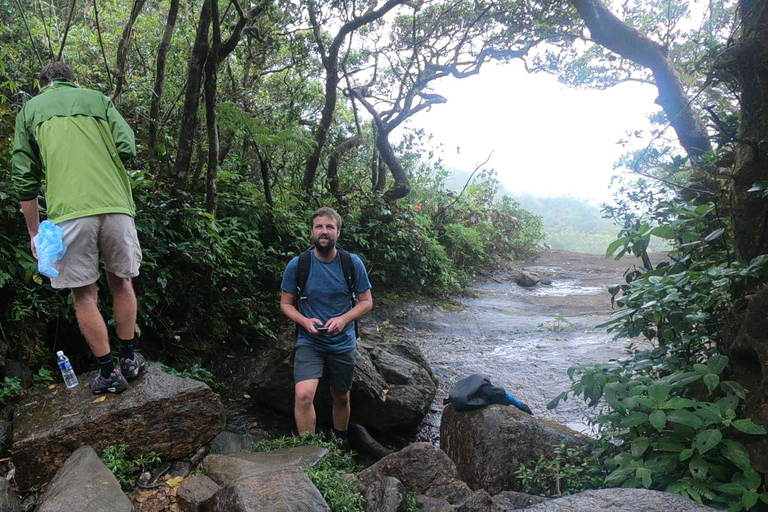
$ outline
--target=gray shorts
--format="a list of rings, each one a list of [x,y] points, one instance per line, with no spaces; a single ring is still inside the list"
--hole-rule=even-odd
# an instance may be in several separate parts
[[[299,345],[296,349],[294,364],[294,376],[295,384],[306,380],[323,378],[327,380],[330,386],[338,391],[345,392],[350,390],[352,386],[355,363],[355,350],[336,354],[330,354],[321,352],[307,345]]]
[[[133,218],[129,215],[114,213],[89,216],[69,220],[57,224],[63,231],[63,240],[67,247],[64,257],[53,266],[59,271],[59,276],[51,280],[51,286],[58,289],[65,288],[75,288],[90,285],[99,279],[99,255],[103,258],[106,270],[122,278],[136,277],[139,273],[139,267],[142,256]]]

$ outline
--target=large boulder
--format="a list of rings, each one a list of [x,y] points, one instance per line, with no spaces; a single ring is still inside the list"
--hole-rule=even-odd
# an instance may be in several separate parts
[[[162,453],[165,460],[181,459],[215,437],[223,428],[225,419],[224,408],[217,397],[205,383],[166,374],[158,365],[151,365],[124,393],[94,398],[87,384],[95,374],[80,376],[81,385],[70,390],[60,384],[51,389],[38,390],[26,396],[16,407],[13,422],[13,461],[17,469],[16,476],[19,487],[24,488],[50,480],[74,450],[88,443],[99,453],[107,446],[126,443],[128,455],[135,457],[153,452]]]
[[[69,512],[76,510],[95,512],[133,512],[133,506],[131,502],[122,491],[120,484],[112,473],[100,459],[95,450],[90,446],[86,445],[79,448],[69,457],[61,469],[50,483],[42,497],[38,512]]]
[[[243,452],[225,455],[215,454],[208,455],[203,462],[203,470],[213,481],[222,486],[207,502],[206,509],[211,512],[300,512],[329,511],[330,509],[315,486],[302,470],[313,466],[327,454],[327,449],[311,446],[303,446],[294,448],[269,452]]]
[[[471,497],[473,492],[459,477],[454,463],[439,449],[428,443],[414,443],[384,458],[356,475],[358,481],[366,490],[378,482],[382,482],[388,477],[394,477],[404,485],[405,489],[413,494],[442,499],[451,504],[458,504],[463,503]]]
[[[585,437],[569,428],[548,420],[536,418],[510,406],[494,405],[471,411],[457,411],[449,404],[443,411],[440,429],[440,446],[457,466],[459,477],[474,489],[484,489],[493,495],[505,491],[522,491],[515,474],[521,463],[532,464],[542,456],[549,457],[552,453],[552,446],[563,442],[576,446],[583,446],[588,442]]]
[[[375,334],[366,333],[358,342],[354,380],[351,392],[352,420],[374,430],[389,431],[417,426],[427,413],[437,391],[437,380],[419,349],[408,341],[400,340],[396,342],[384,341]],[[215,370],[218,377],[239,387],[257,402],[283,414],[292,416],[294,405],[293,352],[295,342],[292,332],[282,336],[275,344],[261,349],[253,358],[233,364],[224,364]],[[331,400],[327,385],[320,383],[315,401],[318,423],[331,424]]]
[[[521,510],[528,512],[597,512],[601,511],[614,512],[712,512],[716,510],[676,494],[644,489],[631,489],[615,488],[588,491],[560,498],[549,500]]]
[[[265,473],[255,476],[244,478],[222,488],[213,497],[208,508],[210,512],[330,512],[330,508],[306,474],[296,469],[283,469]]]

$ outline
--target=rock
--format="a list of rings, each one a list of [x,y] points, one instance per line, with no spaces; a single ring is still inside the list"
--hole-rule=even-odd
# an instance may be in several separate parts
[[[241,479],[219,490],[214,496],[208,509],[209,512],[323,512],[331,510],[317,489],[306,474],[297,468],[289,468],[280,470],[268,472]]]
[[[9,450],[13,441],[13,426],[12,421],[13,411],[13,407],[6,407],[0,414],[0,457],[5,457],[9,455]]]
[[[566,427],[546,419],[535,418],[514,407],[499,405],[493,405],[476,410],[459,412],[449,405],[443,411],[440,429],[441,447],[457,466],[459,477],[474,489],[484,489],[493,494],[508,490],[522,490],[514,473],[522,463],[532,464],[542,456],[551,456],[552,446],[565,442],[572,445],[584,445],[588,442],[584,436]]]
[[[365,426],[380,431],[388,431],[416,426],[427,413],[437,391],[437,382],[420,350],[408,341],[370,343],[362,339],[358,341],[355,375],[351,392],[352,420]],[[292,356],[294,343],[291,334],[282,336],[276,344],[263,350],[255,357],[246,361],[238,361],[239,365],[228,364],[216,369],[216,374],[230,382],[236,382],[259,403],[286,415],[293,416],[294,390]],[[331,400],[327,385],[321,382],[314,402],[319,425],[330,424],[331,416]]]
[[[540,284],[549,286],[553,284],[553,282],[551,278],[547,277],[541,277],[539,283],[540,281]]]
[[[166,474],[171,478],[187,478],[191,473],[193,468],[191,463],[185,460],[175,461],[171,464],[170,468]]]
[[[523,287],[532,287],[536,285],[540,280],[537,274],[528,272],[521,272],[515,279],[516,284]]]
[[[504,491],[492,497],[492,503],[491,512],[505,512],[513,510],[525,509],[533,505],[544,502],[549,500],[549,498],[512,491]]]
[[[293,468],[298,470],[313,466],[329,452],[325,449],[313,446],[301,446],[293,448],[268,452],[257,452],[253,453],[245,452],[230,455],[210,454],[203,460],[203,471],[215,481],[222,486],[240,479],[274,471],[285,468]]]
[[[42,497],[37,512],[71,512],[75,510],[94,512],[133,512],[133,506],[130,500],[123,494],[120,484],[112,473],[100,459],[93,447],[87,445],[79,448],[68,458],[64,465],[51,482]]]
[[[490,495],[485,490],[478,490],[473,493],[462,503],[456,507],[456,512],[490,512],[493,503]]]
[[[94,375],[81,375],[79,387],[67,390],[61,383],[52,389],[44,389],[29,393],[16,408],[13,423],[13,461],[17,469],[16,478],[19,485],[24,488],[49,480],[74,450],[89,442],[98,453],[109,445],[126,444],[128,455],[135,457],[151,452],[162,453],[165,460],[179,459],[193,452],[220,432],[225,420],[224,411],[219,399],[205,383],[173,376],[162,371],[158,365],[150,365],[148,369],[121,394],[94,398],[87,384]]]
[[[431,497],[423,495],[418,495],[416,498],[418,510],[421,512],[456,512],[456,507],[450,504],[446,499]]]
[[[407,512],[406,490],[402,483],[394,477],[384,477],[383,479],[371,482],[365,492],[366,503],[365,508],[366,512]]]
[[[384,458],[357,474],[358,480],[366,489],[375,482],[383,480],[387,476],[393,477],[400,481],[409,492],[446,500],[449,504],[460,504],[467,500],[473,491],[459,477],[454,464],[444,452],[428,443],[414,443]]]
[[[253,440],[248,437],[233,432],[223,431],[216,436],[210,443],[210,453],[217,454],[230,454],[245,451],[253,445]]]
[[[768,374],[768,315],[768,289],[763,289],[739,301],[721,334],[718,338],[730,359],[731,378],[748,390],[743,415],[761,425],[768,425],[768,408],[764,407],[768,399],[768,386],[765,381]],[[768,475],[768,436],[744,435],[738,439],[749,451],[752,467],[764,475]]]
[[[539,503],[523,510],[527,512],[597,512],[602,511],[623,512],[715,512],[715,509],[703,505],[676,494],[643,489],[627,489],[615,488],[588,491]]]
[[[177,499],[181,512],[200,512],[204,511],[214,495],[221,487],[208,477],[203,475],[194,475],[181,483],[177,490]]]
[[[0,478],[0,512],[19,512],[21,509],[16,495],[9,481],[4,478]]]

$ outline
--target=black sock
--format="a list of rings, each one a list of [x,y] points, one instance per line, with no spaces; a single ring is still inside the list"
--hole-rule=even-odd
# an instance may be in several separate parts
[[[340,439],[344,442],[346,443],[348,440],[348,432],[347,430],[341,431],[336,429],[332,427],[332,432],[334,437]]]
[[[127,359],[134,360],[134,339],[125,340],[118,338],[120,345],[119,357],[122,359]]]
[[[114,362],[111,354],[108,354],[97,358],[99,362],[100,366],[100,373],[103,378],[108,379],[113,372],[114,368]]]

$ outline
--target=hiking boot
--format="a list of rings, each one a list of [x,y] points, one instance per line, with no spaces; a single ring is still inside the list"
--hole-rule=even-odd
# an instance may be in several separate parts
[[[112,393],[120,393],[129,387],[127,382],[119,369],[115,368],[109,378],[105,379],[100,373],[91,381],[90,386],[91,389],[94,394],[102,394],[107,392]]]
[[[140,370],[146,366],[146,362],[144,356],[137,352],[134,352],[134,359],[120,358],[120,370],[127,380],[131,380],[139,376]]]

